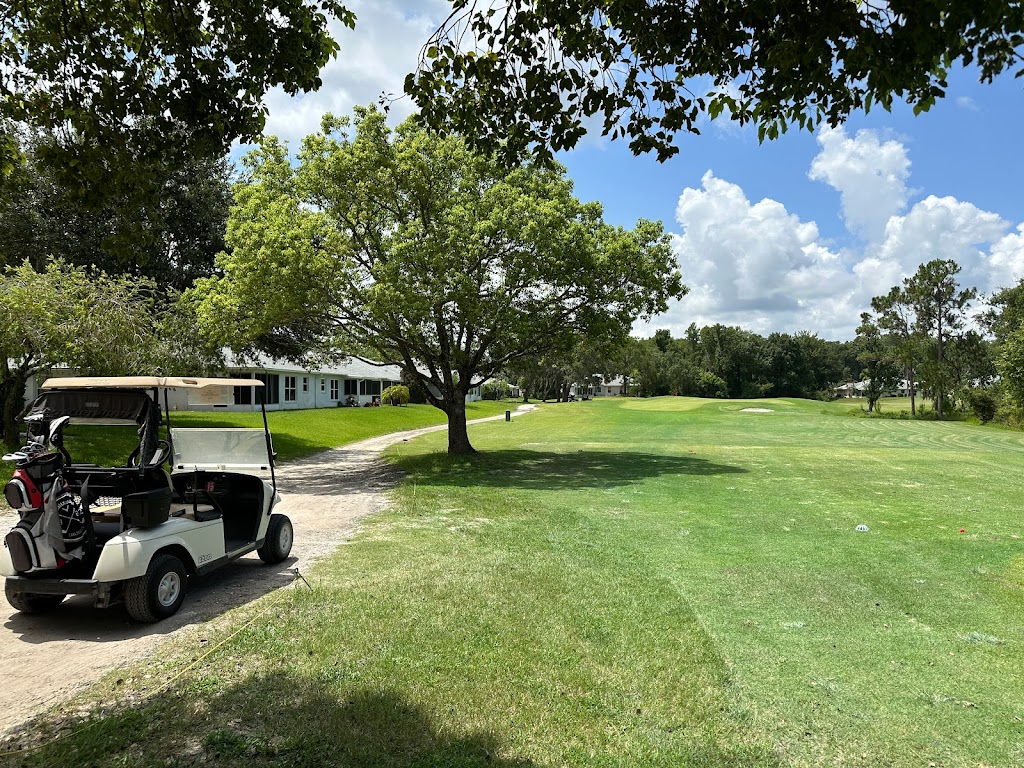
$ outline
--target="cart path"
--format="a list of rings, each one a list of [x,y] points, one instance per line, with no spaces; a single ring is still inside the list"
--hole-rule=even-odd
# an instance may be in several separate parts
[[[359,520],[388,506],[387,492],[397,484],[401,472],[378,458],[386,447],[427,433],[447,430],[447,424],[375,437],[278,466],[277,477],[283,501],[277,510],[288,515],[294,523],[295,538],[291,558],[276,566],[266,566],[253,553],[190,584],[187,599],[177,615],[152,625],[130,624],[122,606],[97,611],[86,597],[70,597],[53,613],[35,616],[21,614],[0,599],[0,737],[12,733],[15,727],[98,680],[104,673],[149,655],[164,641],[293,582],[295,568],[304,571],[313,561],[332,552],[354,534]],[[14,512],[0,515],[0,534],[5,535],[18,519]],[[473,424],[504,419],[504,415],[469,421]],[[520,406],[513,416],[533,410],[535,406]]]

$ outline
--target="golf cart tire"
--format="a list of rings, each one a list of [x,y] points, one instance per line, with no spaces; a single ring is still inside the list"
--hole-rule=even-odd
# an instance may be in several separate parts
[[[16,592],[11,589],[10,585],[5,583],[5,596],[10,605],[21,613],[30,614],[38,614],[47,612],[57,607],[64,600],[65,595],[38,594],[23,592]]]
[[[127,612],[132,620],[142,623],[151,623],[169,617],[178,611],[184,601],[187,578],[187,573],[184,563],[174,555],[166,553],[157,555],[152,559],[145,575],[124,582],[124,602]]]
[[[269,522],[265,539],[263,545],[257,549],[257,554],[267,564],[278,564],[288,558],[291,550],[293,539],[293,531],[292,524],[288,517],[282,514],[272,514]]]

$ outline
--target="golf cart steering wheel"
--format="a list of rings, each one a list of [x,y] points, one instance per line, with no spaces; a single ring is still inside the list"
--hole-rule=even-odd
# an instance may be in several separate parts
[[[149,466],[158,466],[163,463],[170,457],[171,449],[170,443],[166,440],[157,440],[156,449],[149,463]],[[138,467],[141,451],[141,444],[132,451],[125,465],[131,467]],[[158,456],[160,461],[154,461]]]

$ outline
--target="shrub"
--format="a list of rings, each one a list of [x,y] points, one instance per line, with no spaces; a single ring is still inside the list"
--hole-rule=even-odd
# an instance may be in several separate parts
[[[382,404],[389,404],[394,406],[407,404],[410,399],[410,391],[408,387],[403,385],[394,385],[388,387],[382,392],[381,399]]]
[[[500,400],[508,397],[511,390],[510,386],[505,381],[488,381],[482,386],[481,395],[484,400]]]
[[[701,371],[698,377],[697,388],[698,386],[698,396],[702,397],[719,398],[724,398],[728,397],[728,385],[722,378],[709,371]]]
[[[998,402],[995,396],[990,390],[984,389],[972,389],[967,394],[968,403],[973,413],[983,424],[993,420],[996,414]]]

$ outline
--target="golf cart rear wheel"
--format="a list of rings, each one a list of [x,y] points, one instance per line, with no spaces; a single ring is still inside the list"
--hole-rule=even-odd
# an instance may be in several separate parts
[[[5,583],[5,596],[11,606],[20,612],[28,614],[35,614],[47,612],[59,605],[64,599],[66,595],[39,594],[13,591],[9,583]]]
[[[150,563],[146,575],[129,580],[124,583],[124,601],[128,614],[134,621],[149,623],[171,616],[178,611],[184,600],[187,578],[186,568],[179,558],[170,554],[158,554]]]
[[[265,563],[274,564],[284,561],[290,555],[293,539],[293,530],[291,522],[287,516],[280,514],[273,514],[270,519],[265,539],[263,544],[256,552]]]

